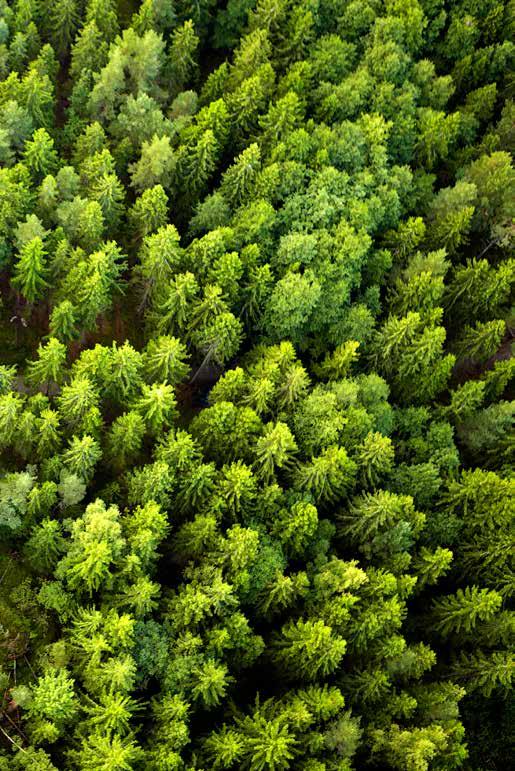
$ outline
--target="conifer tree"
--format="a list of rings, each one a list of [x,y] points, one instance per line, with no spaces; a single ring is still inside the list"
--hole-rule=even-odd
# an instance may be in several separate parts
[[[54,147],[54,142],[44,127],[35,131],[31,140],[25,144],[24,159],[26,164],[29,169],[39,180],[56,169],[57,163],[57,153]]]
[[[159,338],[151,340],[146,348],[145,357],[145,363],[146,377],[151,381],[168,382],[172,384],[178,383],[187,375],[189,368],[185,360],[187,356],[186,348],[177,338],[166,336],[160,336]]]
[[[101,457],[101,451],[97,443],[94,438],[86,434],[80,438],[76,436],[72,437],[69,447],[63,454],[63,461],[70,472],[87,481],[93,474],[94,467]]]
[[[463,683],[468,692],[480,691],[485,696],[490,696],[495,688],[509,692],[513,675],[513,655],[508,651],[495,651],[490,654],[479,652],[471,656],[463,653],[459,659],[455,661],[452,667],[452,675],[459,682]]]
[[[59,384],[64,380],[66,373],[65,369],[66,363],[66,347],[52,336],[44,346],[40,344],[38,348],[38,360],[32,362],[27,372],[28,381],[40,386],[43,385],[47,390],[51,383]]]
[[[321,621],[305,621],[299,620],[284,627],[274,641],[272,655],[276,665],[283,667],[294,678],[299,676],[307,681],[314,680],[319,673],[324,677],[335,670],[346,650],[346,640],[332,634],[332,630]]]
[[[51,15],[52,29],[52,37],[54,45],[59,54],[63,55],[73,39],[74,34],[78,26],[80,10],[76,0],[58,0]]]
[[[48,285],[46,280],[47,272],[46,256],[47,256],[43,243],[40,237],[36,237],[22,247],[17,261],[13,278],[13,285],[17,288],[29,303],[33,303],[42,297],[44,290]]]
[[[149,430],[158,436],[167,427],[169,427],[176,414],[176,398],[172,386],[164,382],[159,382],[152,385],[143,385],[141,391],[141,395],[136,404],[136,409],[142,416]]]
[[[55,305],[51,312],[50,321],[50,333],[62,343],[68,342],[77,336],[76,321],[76,310],[70,300],[64,300],[60,303]]]
[[[479,620],[488,620],[501,606],[502,598],[497,592],[484,589],[479,589],[476,585],[463,590],[459,589],[455,595],[440,598],[434,602],[433,609],[436,629],[443,634],[451,632],[458,632],[462,629],[469,632],[475,627]]]

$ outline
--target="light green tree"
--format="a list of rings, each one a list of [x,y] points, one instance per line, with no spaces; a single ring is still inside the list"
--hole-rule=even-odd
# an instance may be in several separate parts
[[[19,289],[21,293],[29,303],[33,303],[42,297],[45,290],[49,285],[46,279],[48,274],[47,261],[46,262],[47,253],[40,237],[36,237],[23,246],[16,263],[12,280],[13,286]]]
[[[48,391],[50,383],[57,384],[62,383],[66,375],[66,346],[52,336],[45,345],[40,344],[38,347],[38,359],[30,363],[27,374],[28,381],[36,385],[40,386],[44,385]]]
[[[166,428],[170,427],[177,413],[176,408],[177,403],[175,393],[173,388],[170,384],[163,382],[158,382],[151,385],[143,385],[141,391],[141,396],[137,401],[134,408],[141,414],[146,424],[149,431],[155,435],[160,435]]]

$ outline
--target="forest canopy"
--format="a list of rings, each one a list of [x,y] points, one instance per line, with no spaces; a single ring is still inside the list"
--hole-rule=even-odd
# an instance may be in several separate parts
[[[0,0],[0,771],[374,771],[506,771],[514,755],[514,554],[513,311],[515,218],[513,3],[498,0],[99,0]]]

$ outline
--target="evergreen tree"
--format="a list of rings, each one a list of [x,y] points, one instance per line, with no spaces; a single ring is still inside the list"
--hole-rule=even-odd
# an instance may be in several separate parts
[[[66,347],[52,336],[44,346],[40,344],[38,348],[38,360],[31,363],[27,372],[27,379],[31,382],[39,386],[43,385],[48,389],[50,383],[60,384],[65,379],[66,353]]]
[[[46,258],[47,254],[42,241],[40,237],[36,237],[23,246],[16,263],[14,275],[12,281],[14,286],[19,289],[21,293],[29,303],[33,303],[42,297],[44,290],[48,285],[46,280],[47,272]]]
[[[183,380],[189,371],[189,367],[185,360],[187,356],[186,348],[177,338],[166,336],[160,336],[159,338],[151,340],[148,345],[145,352],[145,366],[146,376],[150,381],[167,382],[175,384]]]
[[[74,35],[79,23],[80,11],[76,0],[58,0],[52,12],[51,19],[52,41],[58,53],[63,55],[73,39]]]
[[[433,606],[435,628],[443,634],[451,632],[460,632],[460,630],[471,631],[479,620],[488,620],[500,607],[502,599],[498,593],[473,586],[463,590],[459,589],[455,596],[449,596],[436,600]]]
[[[165,428],[170,426],[171,422],[176,414],[176,398],[172,386],[164,382],[159,382],[152,385],[143,385],[141,391],[141,395],[136,404],[137,411],[141,414],[149,430],[158,436]]]

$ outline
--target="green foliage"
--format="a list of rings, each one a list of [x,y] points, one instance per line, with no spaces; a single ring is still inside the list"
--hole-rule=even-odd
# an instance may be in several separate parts
[[[188,771],[214,769],[341,771],[362,768],[417,771],[508,768],[510,709],[513,690],[513,311],[513,105],[509,97],[513,52],[508,3],[430,0],[229,0],[57,1],[0,0],[0,607],[0,770]]]
[[[34,486],[35,478],[28,469],[27,471],[8,474],[0,479],[0,525],[4,531],[15,531],[21,528],[24,524],[23,520],[28,510],[28,498],[30,493]]]
[[[340,637],[332,634],[332,629],[320,620],[316,621],[305,621],[300,620],[295,623],[291,622],[284,627],[273,642],[272,655],[275,664],[292,677],[296,679],[299,677],[306,680],[314,680],[319,675],[325,677],[336,669],[346,650],[346,641]]]
[[[90,594],[99,587],[101,583],[109,577],[111,565],[120,555],[124,542],[119,521],[119,513],[115,506],[106,509],[102,501],[98,500],[88,506],[83,516],[72,524],[71,533],[71,546],[66,555],[59,563],[56,569],[56,578],[62,578],[72,589],[77,588]]]
[[[46,254],[41,237],[36,237],[23,246],[18,258],[13,278],[13,285],[19,289],[21,293],[28,302],[32,303],[36,300],[41,298],[45,287],[48,285],[45,279],[47,271],[45,258]]]
[[[454,355],[442,355],[446,335],[445,328],[437,325],[442,313],[437,308],[425,322],[419,312],[411,312],[402,318],[390,317],[377,335],[374,344],[373,360],[376,364],[380,373],[389,377],[399,397],[409,401],[426,402],[437,396],[446,387],[454,362]]]
[[[40,344],[38,347],[38,359],[30,364],[27,371],[27,380],[32,383],[39,386],[44,385],[48,388],[50,383],[60,384],[65,377],[66,347],[57,339],[52,336],[44,346]]]
[[[471,656],[464,654],[453,664],[452,671],[453,677],[464,684],[468,693],[479,691],[488,698],[496,688],[509,692],[513,675],[513,654],[509,651],[496,651],[488,655],[480,652]]]
[[[176,413],[176,400],[173,388],[168,384],[163,382],[150,385],[143,385],[141,391],[141,396],[135,405],[138,412],[142,416],[149,431],[158,436],[165,428],[170,426],[172,420]]]
[[[49,669],[38,681],[32,691],[30,701],[28,705],[28,713],[34,721],[32,728],[36,741],[55,741],[65,725],[73,720],[78,709],[77,699],[74,690],[74,682],[65,670]]]
[[[435,602],[433,608],[435,623],[435,628],[443,634],[451,632],[458,632],[462,629],[469,632],[475,627],[479,620],[488,620],[500,607],[502,599],[496,592],[472,586],[463,590],[459,589],[455,596],[443,597]]]

